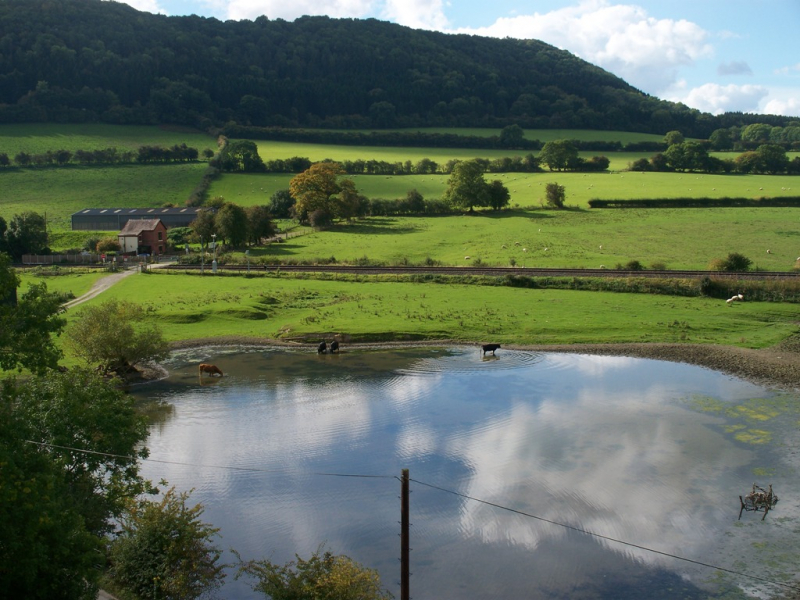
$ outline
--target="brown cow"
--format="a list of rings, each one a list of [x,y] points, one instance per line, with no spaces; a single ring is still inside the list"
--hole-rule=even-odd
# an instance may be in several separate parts
[[[212,364],[199,364],[199,374],[202,378],[203,373],[207,373],[211,376],[217,374],[221,377],[223,376],[223,372],[216,366]]]

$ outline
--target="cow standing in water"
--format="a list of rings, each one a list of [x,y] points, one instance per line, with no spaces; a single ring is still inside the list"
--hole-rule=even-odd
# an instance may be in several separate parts
[[[339,348],[339,344],[337,340],[333,340],[330,345],[330,353],[334,353],[338,352]]]
[[[482,356],[485,356],[487,352],[491,352],[493,356],[494,354],[495,356],[495,351],[500,348],[501,348],[501,344],[485,344],[481,346],[482,352]]]
[[[320,354],[325,354],[327,351],[327,345],[325,341],[322,341],[319,345],[317,350],[319,355]]]
[[[211,364],[199,364],[199,375],[202,379],[203,373],[207,373],[211,376],[218,375],[221,377],[223,376],[223,372],[215,365]]]

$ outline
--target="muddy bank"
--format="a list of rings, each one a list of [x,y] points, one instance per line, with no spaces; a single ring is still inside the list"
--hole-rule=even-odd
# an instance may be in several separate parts
[[[774,347],[756,350],[730,346],[652,343],[547,345],[504,345],[509,349],[582,354],[636,357],[686,363],[704,367],[742,378],[762,385],[800,391],[800,336],[794,336]],[[228,336],[224,337],[189,340],[173,343],[172,349],[220,345],[243,345],[315,349],[317,344],[281,341],[272,339]],[[450,340],[429,340],[425,341],[410,341],[359,343],[344,343],[341,347],[376,348],[386,348],[408,346],[470,345],[469,342]]]

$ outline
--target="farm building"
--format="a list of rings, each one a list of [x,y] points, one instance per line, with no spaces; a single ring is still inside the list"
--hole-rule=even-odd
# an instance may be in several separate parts
[[[97,209],[85,209],[73,214],[71,218],[72,230],[88,230],[99,231],[122,230],[129,220],[152,219],[160,219],[166,228],[188,226],[196,217],[199,211],[208,209],[193,207],[179,207],[177,208],[119,208]]]
[[[125,226],[118,234],[118,238],[122,253],[148,254],[157,255],[164,253],[167,247],[167,241],[166,228],[160,219],[132,219],[127,222]]]

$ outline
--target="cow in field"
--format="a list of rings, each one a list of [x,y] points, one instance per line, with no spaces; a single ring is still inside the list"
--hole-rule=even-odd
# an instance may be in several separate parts
[[[319,355],[320,354],[325,354],[327,351],[327,345],[325,341],[322,341],[319,345],[317,350]]]
[[[223,376],[223,372],[215,365],[211,364],[199,364],[199,376],[202,377],[203,373],[207,373],[211,376],[218,375],[221,377]]]
[[[486,353],[491,352],[493,356],[494,354],[495,356],[495,351],[500,348],[501,348],[501,344],[485,344],[480,347],[482,348],[481,349],[482,355],[486,355]]]
[[[337,340],[333,340],[330,345],[330,351],[331,353],[335,353],[339,351],[339,344]]]

